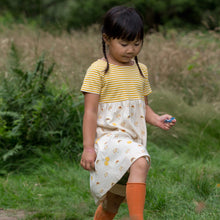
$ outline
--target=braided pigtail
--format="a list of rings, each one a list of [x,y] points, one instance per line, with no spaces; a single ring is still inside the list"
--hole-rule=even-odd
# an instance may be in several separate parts
[[[145,77],[139,65],[137,56],[135,56],[135,61],[140,73],[142,77]]]
[[[105,70],[105,73],[107,73],[109,69],[109,63],[106,52],[106,47],[104,39],[102,37],[102,47],[104,56],[107,62],[107,66]]]

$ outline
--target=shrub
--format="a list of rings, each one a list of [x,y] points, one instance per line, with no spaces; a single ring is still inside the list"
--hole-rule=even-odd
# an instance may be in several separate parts
[[[31,157],[38,157],[46,151],[57,152],[62,156],[76,159],[81,149],[81,121],[83,109],[81,97],[77,98],[66,89],[57,89],[49,82],[49,78],[53,71],[54,62],[49,67],[45,67],[45,60],[43,55],[37,62],[34,71],[23,71],[19,59],[19,55],[13,43],[11,47],[10,65],[9,74],[4,77],[0,86],[0,93],[1,97],[0,102],[0,166],[7,170],[19,168],[23,164],[25,160]]]

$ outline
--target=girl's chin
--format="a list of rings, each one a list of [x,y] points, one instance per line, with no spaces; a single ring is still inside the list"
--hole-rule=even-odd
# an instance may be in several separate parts
[[[124,58],[119,59],[115,60],[117,59],[109,59],[109,62],[114,64],[117,65],[127,66],[135,64],[134,63],[134,62],[132,58],[122,57]]]

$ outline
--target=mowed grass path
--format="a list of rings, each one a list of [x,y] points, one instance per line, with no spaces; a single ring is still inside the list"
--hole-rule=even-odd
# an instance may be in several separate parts
[[[218,179],[220,155],[213,155],[213,158],[207,161],[203,158],[195,160],[187,154],[175,154],[172,150],[162,149],[154,144],[150,143],[149,148],[152,158],[152,166],[148,177],[146,189],[147,193],[144,213],[145,219],[214,219],[220,219],[220,199],[219,194],[220,190]],[[30,213],[26,219],[52,219],[63,220],[67,219],[78,220],[91,220],[96,207],[89,191],[89,173],[81,168],[78,164],[51,158],[49,155],[44,155],[48,162],[41,165],[29,175],[21,174],[8,174],[8,176],[0,179],[0,207],[21,210],[25,210]],[[123,204],[120,209],[116,219],[122,219],[128,217],[127,205]]]

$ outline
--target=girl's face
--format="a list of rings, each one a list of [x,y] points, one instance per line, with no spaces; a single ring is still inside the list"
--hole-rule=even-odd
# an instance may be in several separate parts
[[[108,53],[107,55],[109,62],[118,65],[124,65],[122,66],[132,65],[133,63],[132,59],[139,54],[140,51],[142,47],[142,41],[140,40],[128,41],[120,39],[114,39],[110,38],[110,39],[103,35],[105,42],[108,46]]]

